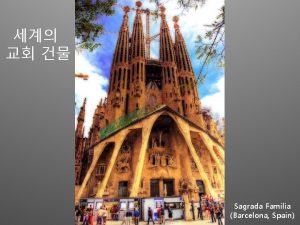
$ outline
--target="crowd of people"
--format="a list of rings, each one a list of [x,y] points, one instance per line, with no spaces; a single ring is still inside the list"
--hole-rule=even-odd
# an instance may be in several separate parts
[[[159,224],[163,224],[165,225],[166,220],[165,219],[165,210],[162,206],[157,209],[157,214],[158,222]],[[149,225],[152,220],[152,223],[155,224],[154,219],[153,221],[154,214],[152,209],[150,208],[152,207],[148,207],[148,213],[147,211],[148,216],[147,225]],[[173,220],[173,213],[171,208],[169,207],[167,207],[168,217],[169,220],[172,224]]]
[[[215,201],[212,198],[208,197],[204,197],[202,200],[200,205],[198,206],[197,211],[198,213],[197,218],[201,220],[204,220],[204,218],[211,219],[212,224],[213,223],[218,222],[218,225],[223,225],[222,218],[224,218],[224,204],[223,202]]]
[[[79,225],[82,220],[82,225],[94,225],[94,219],[95,217],[93,208],[82,208],[76,207],[75,210],[75,217],[76,215],[75,221],[76,225]],[[98,210],[96,216],[96,225],[106,225],[108,214],[107,208],[103,204]]]
[[[117,204],[113,206],[108,210],[105,205],[102,205],[97,211],[92,208],[83,208],[75,207],[75,221],[76,225],[81,225],[79,224],[85,225],[106,225],[108,217],[109,215],[109,219],[117,221],[119,220],[120,210]],[[191,205],[191,211],[193,220],[196,220],[195,211],[197,211],[197,219],[199,220],[210,219],[212,223],[218,223],[218,225],[223,225],[222,219],[224,218],[224,203],[219,201],[214,201],[212,198],[204,196],[196,210],[193,202]],[[169,223],[173,223],[173,212],[171,207],[169,206],[165,209],[162,205],[156,209],[155,214],[152,208],[148,206],[147,214],[148,218],[147,221],[147,225],[149,225],[151,221],[153,224],[158,223],[156,224],[166,225],[166,220],[165,213],[167,213],[167,218]],[[122,225],[139,225],[141,213],[137,207],[132,210],[124,211],[124,215],[121,224]],[[96,224],[94,222],[96,217]]]

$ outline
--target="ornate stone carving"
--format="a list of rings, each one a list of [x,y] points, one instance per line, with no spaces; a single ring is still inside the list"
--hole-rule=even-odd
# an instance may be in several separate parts
[[[133,92],[134,97],[140,97],[142,93],[139,81],[137,79],[134,84],[134,94]]]
[[[131,149],[129,145],[125,144],[126,145],[123,145],[121,150],[120,155],[117,161],[116,167],[118,172],[121,173],[125,173],[129,171],[130,169],[131,151]]]
[[[179,181],[179,190],[180,194],[187,194],[198,191],[198,188],[193,185],[191,181],[186,178],[181,178]]]
[[[177,88],[173,88],[174,97],[174,101],[180,101],[180,94],[178,89]]]
[[[165,153],[154,152],[150,152],[149,157],[149,164],[153,167],[159,166],[164,167],[169,167],[174,168],[176,167],[175,162],[174,156],[173,154]]]
[[[120,107],[120,92],[121,91],[117,90],[113,99],[112,98],[112,103],[113,107]]]
[[[103,194],[105,196],[113,195],[114,193],[114,188],[112,183],[110,183],[112,182],[108,183]]]
[[[191,165],[192,172],[193,171],[198,171],[196,163],[195,164],[194,160],[192,160]]]

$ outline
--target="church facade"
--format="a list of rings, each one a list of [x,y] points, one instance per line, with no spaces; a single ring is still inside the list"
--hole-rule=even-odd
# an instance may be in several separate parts
[[[124,14],[113,59],[110,76],[107,99],[101,100],[95,111],[88,137],[84,137],[85,101],[79,113],[75,136],[75,201],[85,198],[143,198],[177,196],[182,196],[185,202],[198,201],[202,193],[217,198],[224,192],[224,134],[207,110],[202,108],[198,92],[194,73],[185,42],[180,30],[178,17],[173,17],[175,32],[175,41],[172,40],[169,28],[166,20],[165,7],[160,8],[161,23],[159,36],[160,40],[159,59],[152,59],[145,54],[145,44],[148,40],[144,35],[142,16],[143,11],[141,2],[137,2],[136,6],[132,34],[129,33],[128,21],[130,8],[124,6]]]

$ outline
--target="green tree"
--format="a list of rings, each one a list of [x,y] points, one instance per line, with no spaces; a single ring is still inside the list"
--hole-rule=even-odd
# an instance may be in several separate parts
[[[80,48],[87,49],[90,51],[92,51],[101,45],[96,39],[102,34],[104,33],[104,28],[97,20],[101,19],[101,16],[110,16],[114,14],[114,10],[113,7],[117,0],[75,0],[75,26],[76,48]]]
[[[224,41],[224,37],[225,13],[224,6],[223,6],[220,13],[215,20],[211,25],[207,25],[208,29],[204,35],[198,35],[196,42],[196,51],[197,59],[202,60],[200,67],[200,71],[197,77],[197,82],[203,83],[207,75],[204,71],[205,67],[212,62],[216,62],[219,67],[224,67],[225,50]]]

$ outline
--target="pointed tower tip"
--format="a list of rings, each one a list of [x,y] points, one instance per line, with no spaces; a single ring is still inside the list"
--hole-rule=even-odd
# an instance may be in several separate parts
[[[164,13],[166,10],[166,8],[162,5],[161,4],[160,9],[161,13]]]
[[[179,17],[178,16],[174,16],[173,19],[173,20],[175,24],[178,23],[179,19]]]
[[[83,105],[86,105],[86,100],[87,98],[85,96],[84,100]]]
[[[179,21],[179,17],[178,16],[174,16],[173,19],[174,24],[174,28],[177,29],[179,28],[178,21]]]
[[[129,6],[125,6],[123,9],[123,10],[126,14],[130,11],[130,7]]]
[[[137,7],[141,7],[142,6],[142,2],[141,1],[137,1],[136,4]]]

